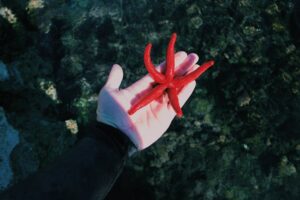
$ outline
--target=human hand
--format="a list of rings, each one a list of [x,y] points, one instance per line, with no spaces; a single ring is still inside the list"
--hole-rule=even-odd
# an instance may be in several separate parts
[[[176,115],[176,113],[170,103],[167,94],[164,94],[146,106],[140,109],[132,115],[128,115],[128,111],[131,107],[135,103],[152,89],[152,85],[154,81],[149,74],[140,79],[130,86],[124,89],[119,89],[121,83],[123,78],[123,70],[119,65],[115,64],[112,68],[105,85],[101,90],[98,97],[97,117],[97,121],[105,123],[119,129],[126,134],[139,150],[144,149],[159,139],[168,128]],[[197,69],[200,65],[196,65],[199,57],[193,53],[188,55],[184,52],[178,52],[175,56],[175,76],[181,76],[189,73]],[[192,81],[181,89],[178,96],[180,106],[181,108],[191,95],[196,85],[196,81]],[[165,62],[156,67],[159,72],[163,71],[165,67]]]

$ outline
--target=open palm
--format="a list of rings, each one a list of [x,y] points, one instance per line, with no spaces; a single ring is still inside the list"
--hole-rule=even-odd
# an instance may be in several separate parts
[[[136,146],[140,150],[146,148],[160,138],[170,125],[176,114],[169,102],[168,96],[165,94],[155,100],[132,115],[127,113],[131,106],[135,103],[152,89],[154,81],[149,74],[145,76],[128,87],[124,89],[119,89],[123,76],[123,71],[121,66],[114,64],[105,85],[100,91],[98,99],[97,120],[115,127],[124,132]],[[175,76],[180,76],[191,72],[198,68],[196,64],[198,60],[198,56],[193,53],[188,55],[184,52],[178,52],[175,56]],[[195,80],[187,85],[178,94],[180,106],[182,107],[194,90],[196,84]],[[163,71],[165,67],[165,62],[156,67],[159,72]]]

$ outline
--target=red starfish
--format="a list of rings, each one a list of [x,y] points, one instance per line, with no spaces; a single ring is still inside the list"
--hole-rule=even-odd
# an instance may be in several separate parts
[[[131,115],[141,108],[145,106],[163,94],[166,89],[167,91],[170,102],[178,117],[181,117],[183,113],[180,106],[178,98],[178,93],[182,88],[185,85],[196,79],[210,67],[214,65],[214,61],[209,61],[203,64],[197,69],[189,74],[185,76],[177,77],[174,78],[175,53],[174,48],[177,36],[176,33],[173,33],[170,39],[167,50],[166,55],[166,70],[165,75],[158,72],[155,67],[151,60],[150,54],[152,46],[151,42],[146,46],[144,54],[144,63],[149,73],[156,83],[158,83],[156,87],[151,90],[149,94],[146,95],[142,98],[134,105],[129,109],[128,114]]]

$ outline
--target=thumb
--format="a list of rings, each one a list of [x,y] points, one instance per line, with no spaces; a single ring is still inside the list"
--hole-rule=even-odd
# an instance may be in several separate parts
[[[112,89],[117,89],[119,88],[123,78],[123,71],[120,65],[116,64],[113,65],[107,80],[105,86],[106,87]]]

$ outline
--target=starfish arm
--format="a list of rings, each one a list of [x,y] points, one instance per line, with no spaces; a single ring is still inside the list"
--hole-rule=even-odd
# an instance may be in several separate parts
[[[183,87],[183,86],[196,79],[202,74],[209,68],[214,65],[214,61],[209,61],[203,64],[197,69],[189,74],[185,76],[180,77],[176,79],[175,80],[175,84],[177,88]]]
[[[154,80],[156,82],[161,83],[165,82],[165,76],[157,71],[154,64],[152,63],[150,55],[151,51],[152,45],[150,42],[146,47],[144,53],[144,63],[146,68],[150,75]]]
[[[184,114],[183,113],[180,106],[178,97],[178,93],[176,88],[168,88],[168,95],[170,102],[178,117],[180,117]]]
[[[129,109],[128,114],[131,115],[135,113],[136,111],[145,106],[151,102],[155,99],[162,95],[164,91],[167,87],[166,83],[161,85],[159,85],[156,87],[148,94],[141,99],[134,105]]]
[[[171,36],[168,46],[166,56],[166,78],[169,82],[170,81],[172,80],[174,76],[175,58],[174,53],[175,55],[174,45],[175,47],[176,37],[177,37],[176,33],[173,33]]]

